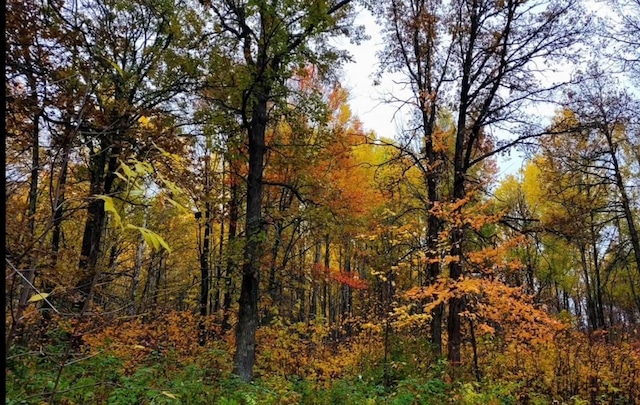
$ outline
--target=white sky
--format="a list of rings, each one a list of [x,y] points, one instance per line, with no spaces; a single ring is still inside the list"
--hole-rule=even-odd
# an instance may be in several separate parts
[[[352,45],[345,42],[339,45],[348,49],[354,61],[344,65],[343,70],[342,85],[348,90],[350,95],[349,104],[355,116],[359,118],[366,130],[374,130],[378,137],[394,138],[406,119],[406,113],[397,111],[398,105],[389,104],[382,101],[384,94],[393,93],[397,98],[410,97],[411,92],[393,81],[389,74],[383,75],[380,86],[373,86],[374,76],[379,66],[379,62],[376,53],[383,49],[383,41],[380,31],[380,27],[373,16],[368,11],[361,9],[355,21],[355,25],[364,25],[366,34],[372,38],[357,45]],[[498,156],[498,163],[500,176],[515,173],[523,166],[523,158],[520,152],[513,149],[510,155]],[[584,3],[588,12],[605,21],[615,21],[616,16],[605,2],[594,0],[588,0]],[[557,107],[553,105],[540,105],[532,109],[532,113],[539,116],[544,120],[550,120]],[[567,80],[570,74],[570,70],[557,72],[545,80]]]
[[[366,10],[361,10],[356,19],[356,24],[365,26],[366,34],[372,38],[357,45],[344,44],[352,55],[353,62],[346,64],[343,68],[342,86],[348,90],[350,95],[349,104],[354,115],[359,118],[366,130],[373,130],[379,138],[394,138],[407,118],[406,112],[398,111],[398,104],[390,104],[382,101],[385,94],[393,93],[398,98],[402,97],[407,98],[411,96],[411,92],[393,80],[389,74],[384,75],[379,86],[373,86],[374,76],[379,66],[377,54],[384,46],[379,26],[372,15]],[[500,176],[515,173],[520,169],[523,163],[523,158],[514,150],[510,155],[498,157]]]
[[[362,122],[366,130],[374,130],[378,137],[392,138],[396,135],[398,127],[393,119],[398,106],[389,105],[381,101],[385,92],[391,91],[395,94],[402,92],[402,88],[394,83],[386,73],[380,86],[373,86],[374,77],[379,65],[377,54],[384,46],[379,27],[374,18],[367,10],[361,10],[356,19],[356,25],[365,25],[366,33],[371,39],[364,41],[359,45],[346,45],[352,56],[353,62],[346,64],[343,68],[342,86],[350,92],[349,104],[353,112]],[[400,122],[402,114],[397,114],[396,119]]]

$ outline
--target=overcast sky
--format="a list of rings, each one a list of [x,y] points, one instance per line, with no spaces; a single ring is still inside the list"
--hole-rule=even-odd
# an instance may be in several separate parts
[[[357,45],[351,45],[346,42],[342,44],[352,54],[353,62],[344,65],[343,72],[342,85],[349,91],[350,97],[349,103],[353,112],[362,122],[365,129],[375,131],[377,137],[394,138],[407,119],[406,112],[398,112],[398,106],[383,102],[384,95],[391,93],[398,97],[410,97],[411,92],[393,80],[388,74],[384,75],[379,86],[373,86],[374,76],[379,66],[379,62],[376,53],[384,47],[379,25],[367,10],[361,10],[356,20],[356,24],[365,26],[367,35],[372,38]],[[499,157],[498,162],[500,173],[502,175],[515,173],[521,168],[523,160],[519,153],[514,152],[509,156]]]
[[[349,92],[350,96],[349,103],[353,112],[362,122],[366,130],[374,130],[378,137],[394,138],[406,120],[406,113],[398,112],[398,105],[392,105],[382,101],[385,94],[393,94],[397,97],[410,98],[411,92],[395,82],[388,74],[384,75],[379,86],[373,86],[374,75],[380,65],[376,53],[384,47],[379,25],[369,11],[361,9],[356,19],[356,25],[365,25],[366,34],[372,38],[358,45],[350,44],[346,40],[337,46],[348,48],[354,61],[344,65],[343,70],[342,84]],[[518,172],[524,162],[520,153],[514,149],[510,155],[498,157],[498,163],[501,176]],[[615,16],[605,3],[597,1],[589,1],[585,3],[588,10],[598,17],[611,21]],[[551,104],[534,106],[530,112],[549,122],[554,114],[557,106]],[[568,70],[564,72],[555,72],[549,80],[567,80],[570,74]]]
[[[367,34],[372,38],[357,45],[345,44],[353,58],[353,62],[344,65],[342,84],[350,93],[350,105],[354,114],[362,121],[366,129],[375,131],[379,137],[393,138],[397,132],[397,127],[393,120],[397,106],[389,105],[381,101],[385,92],[394,91],[401,91],[400,87],[394,84],[392,80],[385,76],[380,86],[373,86],[374,76],[379,64],[376,53],[383,48],[383,44],[379,27],[374,18],[367,10],[361,10],[356,20],[356,25],[365,25]]]

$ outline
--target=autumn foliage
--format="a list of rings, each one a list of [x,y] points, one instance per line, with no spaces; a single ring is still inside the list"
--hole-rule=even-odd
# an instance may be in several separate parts
[[[609,11],[619,17],[613,26],[594,26],[581,0],[509,1],[477,0],[441,2],[427,0],[343,1],[202,1],[155,0],[9,1],[7,7],[5,226],[5,335],[7,404],[634,404],[640,402],[640,151],[637,84],[637,51],[638,1],[615,0]],[[336,37],[359,43],[366,38],[354,18],[362,5],[378,19],[384,43],[376,83],[391,73],[408,93],[387,95],[398,104],[398,134],[375,133],[351,111],[348,84],[341,84],[339,65],[349,60]],[[540,77],[579,64],[579,49],[602,49],[589,38],[597,37],[622,53],[608,56],[616,71],[606,72],[603,64],[576,69],[571,81],[553,83]],[[532,113],[541,103],[559,106],[548,119]],[[520,146],[524,152],[522,165],[507,160]]]

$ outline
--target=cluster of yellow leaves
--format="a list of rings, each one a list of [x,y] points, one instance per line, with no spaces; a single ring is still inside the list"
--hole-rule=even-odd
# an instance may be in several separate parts
[[[564,328],[549,339],[540,340],[534,345],[520,345],[515,342],[508,343],[498,340],[481,342],[479,349],[479,362],[485,378],[489,380],[500,381],[504,384],[512,383],[518,386],[518,396],[523,403],[537,395],[544,393],[554,400],[563,401],[571,398],[585,400],[591,403],[636,403],[640,398],[640,345],[633,343],[629,336],[623,336],[613,332],[603,332],[587,333],[568,328]]]
[[[363,332],[353,338],[344,340],[338,343],[330,341],[330,330],[321,323],[297,323],[290,325],[277,325],[261,328],[257,333],[257,366],[256,375],[268,376],[272,378],[277,375],[283,378],[293,375],[322,384],[330,384],[333,380],[358,373],[360,369],[362,360],[372,354],[371,352],[380,348],[380,329],[372,324],[370,328],[363,327]]]
[[[394,328],[401,330],[415,327],[417,325],[425,325],[432,317],[430,312],[416,311],[416,305],[412,304],[407,304],[394,307],[391,313]]]

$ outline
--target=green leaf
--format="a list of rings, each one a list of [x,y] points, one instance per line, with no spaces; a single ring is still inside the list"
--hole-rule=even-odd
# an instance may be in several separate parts
[[[114,172],[115,175],[122,180],[126,182],[130,181],[129,180],[129,179],[118,172]]]
[[[154,170],[153,171],[153,167],[150,163],[146,162],[136,161],[134,166],[136,172],[142,174],[140,175],[145,175],[152,174]]]
[[[138,188],[134,188],[128,192],[128,197],[135,198],[144,198],[145,196],[145,191]]]
[[[165,200],[178,209],[184,213],[190,212],[185,206],[178,202],[168,197],[164,197]]]
[[[36,302],[46,299],[50,294],[48,293],[39,293],[30,297],[28,301],[29,303]]]
[[[117,72],[120,76],[120,77],[124,77],[125,76],[125,72],[124,71],[118,64],[113,61],[109,59],[106,59]]]

